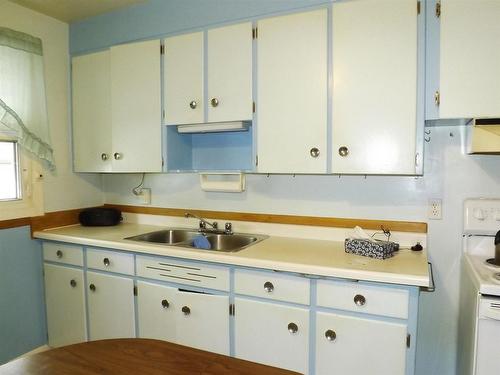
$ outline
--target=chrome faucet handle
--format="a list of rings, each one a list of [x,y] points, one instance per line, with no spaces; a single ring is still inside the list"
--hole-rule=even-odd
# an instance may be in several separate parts
[[[228,222],[226,222],[225,225],[225,232],[226,234],[230,234],[234,233],[232,231],[232,223]]]
[[[206,224],[205,222],[200,220],[199,224],[199,228],[202,229],[206,229]]]
[[[218,229],[218,223],[217,222],[213,222],[211,225],[213,229]]]

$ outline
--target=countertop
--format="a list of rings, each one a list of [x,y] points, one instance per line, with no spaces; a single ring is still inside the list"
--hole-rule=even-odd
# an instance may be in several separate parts
[[[139,253],[197,260],[217,263],[282,271],[313,275],[425,287],[429,287],[429,275],[426,249],[418,253],[403,248],[392,258],[380,260],[344,253],[344,242],[272,236],[256,244],[237,252],[230,253],[184,248],[159,244],[154,244],[125,240],[124,238],[158,230],[166,227],[129,223],[122,223],[113,227],[85,227],[77,225],[35,232],[34,238],[129,251]]]

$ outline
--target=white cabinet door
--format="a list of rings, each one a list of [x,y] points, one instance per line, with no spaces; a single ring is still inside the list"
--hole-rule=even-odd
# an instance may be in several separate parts
[[[73,126],[73,146],[74,166],[75,172],[111,172],[111,157],[112,144],[110,90],[110,61],[109,50],[72,58],[72,104]]]
[[[68,267],[45,264],[44,267],[45,289],[45,294],[47,314],[48,336],[48,345],[52,347],[57,347],[86,341],[85,297],[84,292],[83,270]]]
[[[165,125],[171,125],[201,123],[204,122],[204,109],[205,101],[203,87],[204,74],[203,73],[203,63],[204,55],[203,48],[204,44],[203,39],[203,32],[199,32],[177,36],[165,39],[164,77],[165,103]]]
[[[175,310],[179,309],[176,299],[177,289],[157,284],[139,281],[137,285],[138,289],[137,301],[138,305],[138,323],[139,337],[163,340],[172,342],[176,342],[176,317]]]
[[[357,0],[345,2],[337,2],[333,4],[332,30],[333,66],[332,141],[332,169],[333,173],[372,174],[415,174],[417,86],[417,7],[415,0]]]
[[[114,276],[91,272],[87,272],[89,327],[89,332],[90,340],[95,340],[115,338],[128,338],[135,337],[135,317],[133,287],[133,280],[128,278]]]
[[[441,0],[440,35],[440,105],[439,112],[441,118],[500,117],[500,1],[494,0]]]
[[[258,172],[273,173],[326,173],[327,148],[327,9],[266,19],[258,21],[257,55],[257,127]]]
[[[235,298],[235,357],[303,373],[308,373],[309,343],[309,309],[293,307],[278,304],[255,301],[241,298]]]
[[[160,172],[162,168],[161,143],[161,93],[160,40],[142,42],[121,45],[110,48],[111,109],[113,140],[113,172]]]
[[[252,120],[252,23],[246,23],[207,30],[207,50],[208,72],[207,78],[208,86],[208,122],[216,122],[246,120]]]
[[[183,345],[200,349],[225,355],[229,355],[229,297],[227,296],[206,294],[202,293],[178,291],[176,302],[176,317],[177,343]]]
[[[376,320],[319,312],[316,321],[316,375],[343,374],[397,375],[404,375],[406,366],[406,345],[407,325],[402,323],[392,323]]]

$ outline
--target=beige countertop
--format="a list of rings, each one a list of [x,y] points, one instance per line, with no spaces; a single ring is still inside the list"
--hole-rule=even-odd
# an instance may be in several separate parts
[[[229,253],[185,248],[125,240],[124,238],[166,228],[158,226],[129,223],[123,223],[113,227],[84,227],[77,225],[35,232],[35,238],[129,251],[140,253],[212,262],[217,263],[299,273],[303,274],[323,276],[425,287],[429,286],[429,276],[426,251],[418,252],[402,249],[393,257],[385,260],[379,260],[345,253],[343,242],[272,236],[256,244],[237,252]]]

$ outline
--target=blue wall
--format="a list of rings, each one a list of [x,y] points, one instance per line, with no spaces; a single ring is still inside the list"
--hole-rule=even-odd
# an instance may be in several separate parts
[[[41,245],[36,241],[31,239],[29,227],[0,230],[0,365],[5,362],[45,344],[46,339],[45,306],[44,302]]]
[[[163,36],[169,34],[173,34],[217,24],[252,18],[264,15],[330,3],[332,0],[150,0],[148,2],[84,20],[70,25],[70,53],[75,54],[107,47],[115,44],[137,40]]]

